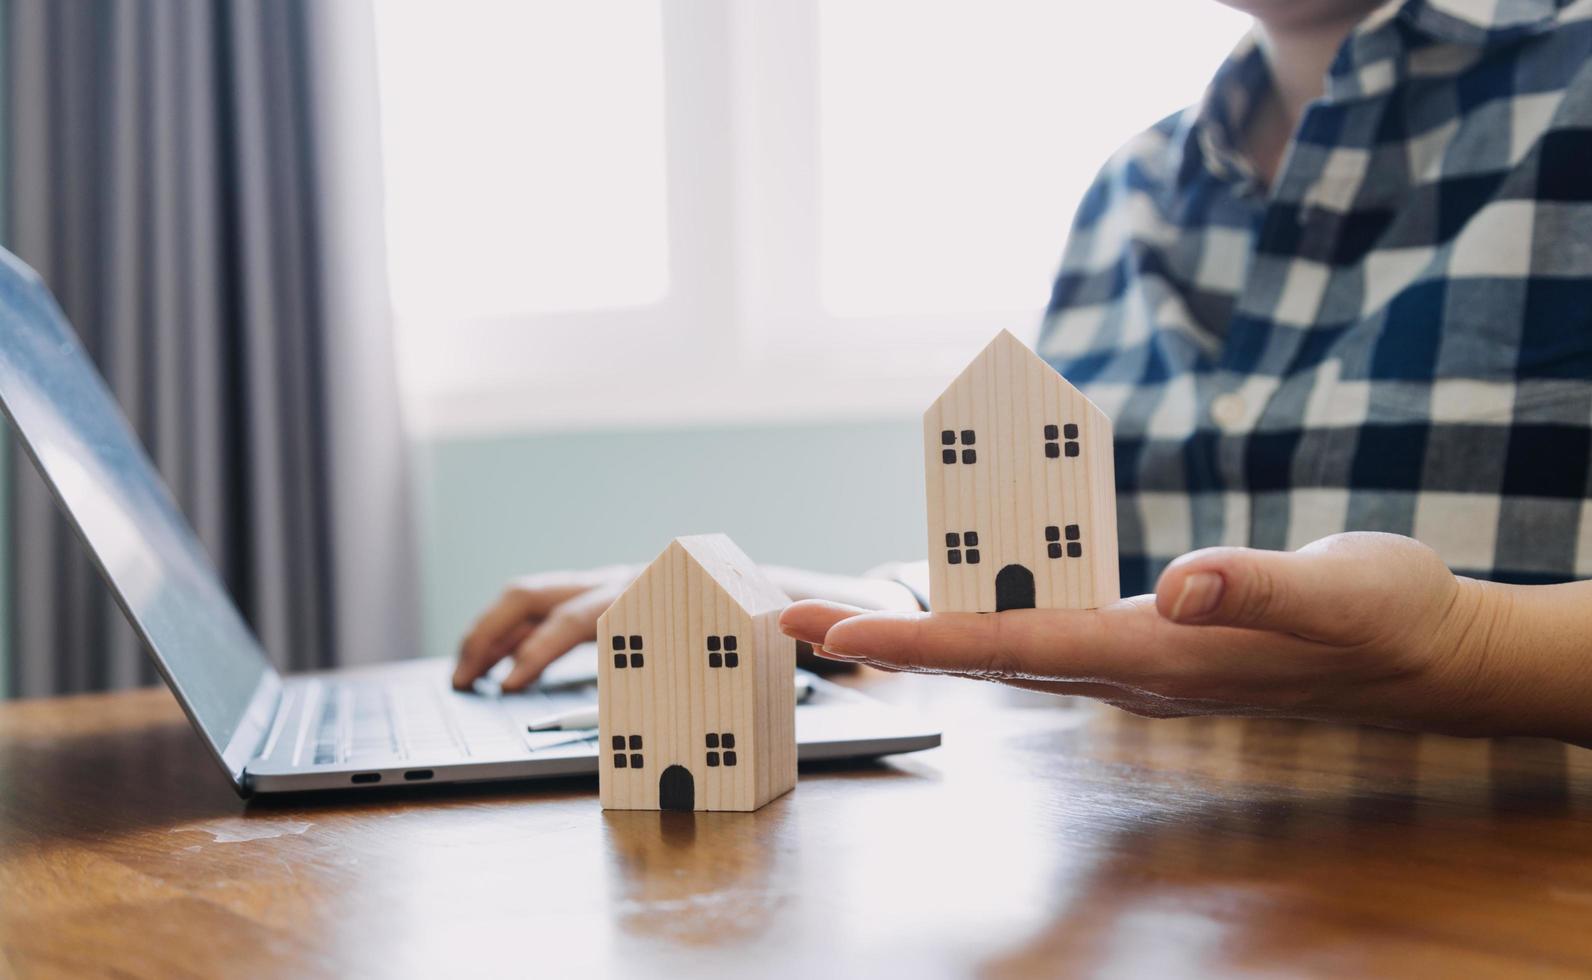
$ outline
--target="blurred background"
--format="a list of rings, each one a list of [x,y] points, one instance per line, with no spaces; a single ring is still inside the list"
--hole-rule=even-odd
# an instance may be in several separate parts
[[[0,222],[5,246],[41,272],[93,354],[276,662],[289,669],[451,652],[461,629],[513,574],[650,558],[675,534],[724,530],[758,560],[849,573],[924,552],[918,413],[1000,327],[1033,341],[1074,207],[1100,164],[1131,135],[1196,99],[1248,20],[1215,4],[1168,0],[1084,4],[1034,0],[452,0],[255,0],[0,0]],[[149,683],[149,667],[25,459],[5,457],[0,694],[31,695]]]

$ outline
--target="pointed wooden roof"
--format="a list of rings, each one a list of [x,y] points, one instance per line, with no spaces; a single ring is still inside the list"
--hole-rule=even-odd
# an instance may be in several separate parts
[[[1053,383],[1078,396],[1104,420],[1105,414],[1032,349],[1008,330],[1002,329],[946,387],[930,406],[930,411],[954,391],[971,383],[974,376],[989,371],[992,362],[1009,370],[1019,367],[1031,369],[1035,367],[1043,370],[1036,372],[1048,383]]]
[[[674,539],[620,596],[621,600],[633,591],[644,587],[654,571],[681,553],[697,567],[735,603],[750,616],[784,608],[792,602],[743,551],[724,533],[684,536]]]

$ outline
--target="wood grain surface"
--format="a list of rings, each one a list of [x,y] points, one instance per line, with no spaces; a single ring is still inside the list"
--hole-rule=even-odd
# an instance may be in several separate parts
[[[1119,598],[1116,497],[1112,424],[1103,412],[1011,333],[1003,329],[925,411],[923,421],[930,605],[935,611],[988,612],[1006,608],[1096,608]]]
[[[242,802],[232,795],[164,690],[0,705],[0,973],[18,976],[768,975],[781,976],[1179,976],[1183,975],[1586,976],[1592,965],[1592,753],[1544,741],[1466,741],[1324,725],[1228,720],[1144,721],[1096,706],[948,679],[874,676],[864,681],[875,694],[933,712],[946,731],[943,748],[876,764],[804,768],[796,790],[754,813],[602,812],[593,780]]]
[[[670,543],[600,616],[597,626],[600,721],[599,797],[604,808],[624,810],[665,808],[704,811],[752,811],[790,790],[796,781],[795,686],[796,641],[778,630],[778,617],[791,600],[723,533],[681,537]],[[661,788],[664,780],[681,780],[690,787],[668,805]]]

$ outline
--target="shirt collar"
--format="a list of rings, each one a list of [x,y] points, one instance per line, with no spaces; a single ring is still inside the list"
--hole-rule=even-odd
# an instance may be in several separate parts
[[[1398,16],[1421,32],[1437,40],[1456,44],[1483,47],[1506,42],[1537,32],[1552,23],[1566,0],[1406,0],[1402,3],[1389,3],[1389,7],[1399,7]]]
[[[1198,103],[1183,117],[1186,122],[1184,149],[1184,178],[1191,176],[1190,169],[1201,165],[1218,178],[1234,181],[1245,181],[1253,178],[1253,170],[1240,150],[1241,137],[1271,86],[1270,73],[1255,30],[1245,35],[1220,67]]]
[[[1471,49],[1473,57],[1490,47],[1510,43],[1552,27],[1560,8],[1570,0],[1389,0],[1366,17],[1339,49],[1326,79],[1326,101],[1369,97],[1390,90],[1404,73],[1402,63],[1412,49],[1446,44]],[[1184,177],[1199,164],[1219,178],[1242,181],[1254,178],[1252,168],[1239,150],[1242,134],[1271,86],[1271,76],[1254,30],[1249,31],[1223,63],[1200,100],[1184,118]],[[1468,57],[1438,62],[1458,66],[1468,63]]]
[[[1421,60],[1415,70],[1422,75],[1432,75],[1434,66],[1446,66],[1454,73],[1485,54],[1487,49],[1510,43],[1553,27],[1560,6],[1569,0],[1390,0],[1364,18],[1339,50],[1326,78],[1326,100],[1335,101],[1371,97],[1388,91],[1410,73],[1412,57]],[[1431,56],[1438,47],[1450,53],[1445,59]]]

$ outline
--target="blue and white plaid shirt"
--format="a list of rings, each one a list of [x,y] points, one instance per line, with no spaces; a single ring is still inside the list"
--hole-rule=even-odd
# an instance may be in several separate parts
[[[1413,536],[1432,546],[1460,574],[1534,584],[1592,576],[1592,0],[1394,0],[1371,15],[1344,44],[1329,73],[1324,97],[1309,105],[1269,192],[1237,149],[1244,126],[1271,82],[1254,38],[1244,41],[1220,70],[1202,102],[1152,128],[1113,157],[1081,204],[1047,315],[1039,351],[1115,421],[1123,594],[1148,592],[1165,563],[1190,549],[1223,544],[1287,550],[1343,530],[1384,530]]]

